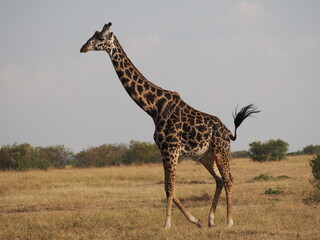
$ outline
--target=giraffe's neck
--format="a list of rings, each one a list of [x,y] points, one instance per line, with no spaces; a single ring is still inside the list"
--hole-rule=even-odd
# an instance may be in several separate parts
[[[119,78],[125,89],[130,96],[136,103],[136,104],[146,112],[155,120],[157,117],[163,110],[165,103],[165,95],[172,94],[172,92],[162,89],[146,79],[140,72],[133,64],[127,56],[125,52],[119,43],[116,37],[114,35],[114,45],[110,51],[107,51],[112,61],[115,70]]]

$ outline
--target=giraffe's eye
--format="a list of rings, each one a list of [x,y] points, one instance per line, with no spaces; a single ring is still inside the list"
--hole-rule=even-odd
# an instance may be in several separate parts
[[[104,37],[100,32],[96,31],[94,35],[94,37],[100,41],[104,41],[105,40]]]

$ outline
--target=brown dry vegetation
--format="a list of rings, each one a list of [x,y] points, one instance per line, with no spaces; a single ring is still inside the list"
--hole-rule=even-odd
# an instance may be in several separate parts
[[[311,170],[308,163],[311,156],[294,156],[282,161],[261,163],[253,162],[248,159],[238,159],[232,160],[231,169],[235,179],[235,184],[233,189],[234,219],[235,226],[229,229],[225,227],[226,219],[225,197],[223,193],[217,210],[216,227],[209,229],[206,225],[200,229],[189,223],[177,208],[173,208],[173,227],[167,231],[163,229],[165,213],[165,199],[164,186],[158,183],[163,180],[163,170],[161,164],[156,164],[140,166],[127,166],[102,168],[15,172],[0,172],[0,239],[138,239],[235,239],[239,240],[258,239],[320,239],[320,204],[305,204],[303,199],[309,196],[314,190],[309,182],[311,178]],[[191,161],[184,161],[178,165],[177,183],[177,195],[194,216],[206,222],[215,185],[213,180],[203,166]],[[264,181],[252,179],[262,174],[274,177]],[[279,190],[278,194],[264,194],[268,189]],[[284,175],[291,178],[276,178]]]

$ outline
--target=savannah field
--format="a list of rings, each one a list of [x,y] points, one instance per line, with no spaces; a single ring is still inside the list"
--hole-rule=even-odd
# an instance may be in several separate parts
[[[310,182],[312,172],[308,162],[313,156],[293,156],[281,161],[260,163],[245,159],[232,159],[231,168],[235,181],[233,189],[233,209],[234,227],[226,228],[226,214],[225,193],[222,193],[216,214],[216,228],[207,228],[207,217],[215,187],[215,182],[202,165],[192,161],[183,161],[178,165],[176,194],[193,215],[203,220],[205,227],[199,228],[188,222],[179,210],[174,206],[172,216],[172,227],[168,230],[163,229],[165,214],[165,195],[163,183],[163,170],[161,164],[81,169],[68,168],[63,170],[54,169],[45,171],[33,170],[22,172],[9,171],[0,173],[0,239],[69,239],[143,239],[153,240],[160,239],[235,239],[239,240],[258,239],[277,239],[281,240],[308,239],[320,240],[320,204],[308,204],[303,200],[310,196],[314,190]]]

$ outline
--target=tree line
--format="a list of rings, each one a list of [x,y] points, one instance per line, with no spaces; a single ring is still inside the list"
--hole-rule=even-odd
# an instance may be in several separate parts
[[[121,165],[139,164],[152,163],[157,163],[162,161],[160,152],[155,144],[146,142],[135,141],[131,140],[129,145],[123,144],[106,144],[96,147],[92,147],[82,151],[76,154],[73,162],[73,166],[78,167],[99,167]]]
[[[0,148],[0,170],[22,170],[33,169],[64,168],[68,165],[81,168],[94,167],[99,167],[123,165],[153,163],[158,163],[162,162],[161,154],[157,147],[154,143],[135,141],[130,141],[130,144],[104,144],[96,147],[92,147],[83,150],[77,153],[74,153],[63,145],[59,145],[44,147],[34,147],[27,143],[19,144],[5,145]],[[279,139],[275,140],[271,140],[265,142],[257,141],[250,143],[248,151],[237,151],[232,153],[232,158],[250,158],[255,161],[272,161],[284,159],[288,154],[288,143]],[[301,150],[290,154],[320,154],[320,145],[309,145]]]
[[[5,145],[0,148],[0,170],[18,170],[37,169],[60,168],[64,168],[68,165],[75,167],[85,168],[88,167],[100,167],[122,165],[152,163],[161,162],[161,155],[156,145],[148,142],[130,141],[130,144],[104,144],[97,147],[93,147],[83,150],[78,153],[74,153],[63,145],[59,145],[46,147],[34,147],[28,143],[20,144]]]
[[[62,145],[51,146],[47,147],[34,147],[28,143],[20,144],[16,144],[2,146],[0,149],[0,170],[16,170],[39,169],[46,169],[51,167],[58,168],[65,168],[66,165],[72,164],[74,159],[74,155],[72,151],[66,148]]]
[[[265,161],[275,161],[284,159],[286,156],[297,155],[313,155],[320,154],[320,145],[308,145],[301,150],[295,151],[297,152],[292,152],[288,153],[288,149],[289,145],[288,143],[280,139],[271,139],[265,142],[255,141],[249,144],[249,150],[237,151],[231,153],[233,158],[250,158],[254,161],[264,162]]]

